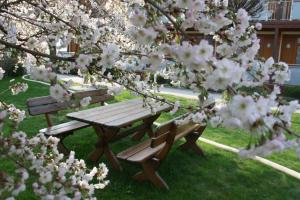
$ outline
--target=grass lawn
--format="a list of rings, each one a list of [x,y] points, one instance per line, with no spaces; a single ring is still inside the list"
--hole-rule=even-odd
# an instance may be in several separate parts
[[[174,148],[160,168],[160,174],[170,186],[170,191],[165,191],[157,189],[148,183],[139,183],[132,180],[131,175],[135,174],[139,169],[138,167],[124,162],[121,163],[124,169],[122,173],[116,172],[111,170],[108,178],[111,182],[107,188],[96,192],[98,199],[122,199],[120,200],[139,199],[177,200],[186,199],[247,199],[272,199],[277,200],[299,199],[300,195],[300,181],[255,161],[240,159],[237,155],[200,142],[199,143],[207,155],[207,159],[199,157],[192,153],[184,153]],[[88,162],[87,157],[88,153],[92,150],[96,137],[91,128],[87,128],[79,131],[75,134],[66,139],[67,146],[76,152],[77,157],[87,160],[88,166],[92,167],[94,163]],[[247,143],[247,134],[239,130],[215,129],[208,127],[204,133],[204,137],[235,147],[244,147]],[[18,96],[11,96],[8,92],[0,98],[8,102],[13,103],[21,109],[26,109],[26,101],[29,97],[48,95],[48,90],[47,86],[28,82],[29,86],[29,90],[25,93]],[[294,169],[300,171],[300,163],[296,158],[295,153],[291,151],[281,153],[273,155],[267,158]],[[32,117],[28,116],[22,124],[20,128],[26,131],[28,135],[32,136],[36,134],[38,130],[45,127],[46,123],[43,116],[37,117]],[[115,143],[111,146],[114,152],[118,152],[134,144],[128,137]],[[30,190],[21,194],[19,200],[35,199]],[[295,122],[292,129],[300,131],[300,115],[295,115],[293,119]],[[133,98],[130,94],[125,92],[110,103],[126,99]],[[164,114],[159,118],[158,122],[162,122],[170,119],[175,116],[168,114]],[[0,91],[7,88],[8,80],[2,80],[0,83]],[[195,103],[195,101],[180,98],[183,104],[189,105]],[[0,168],[10,168],[11,164],[0,162]],[[65,121],[64,112],[55,121]],[[176,115],[182,114],[181,110]],[[106,162],[105,157],[101,161]]]

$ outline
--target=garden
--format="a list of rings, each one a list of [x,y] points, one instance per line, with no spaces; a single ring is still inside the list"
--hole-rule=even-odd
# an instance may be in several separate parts
[[[155,1],[149,0],[125,1],[95,0],[81,1],[37,1],[8,0],[0,3],[0,54],[2,59],[0,69],[0,199],[10,200],[19,199],[176,199],[298,199],[300,195],[300,122],[299,87],[281,86],[290,79],[289,65],[281,62],[277,63],[271,58],[264,60],[258,59],[259,41],[256,36],[256,31],[261,29],[261,24],[249,23],[250,17],[243,8],[236,10],[230,9],[232,2],[224,0],[216,1],[193,0]],[[170,86],[190,90],[197,94],[197,99],[162,93],[159,78],[167,81]],[[64,57],[57,53],[57,49],[63,47],[71,48],[75,43],[78,47],[72,56]],[[293,172],[289,173],[257,161],[258,156]],[[237,152],[230,152],[206,142],[206,140],[235,148]],[[62,74],[66,76],[80,78],[84,83],[64,81],[59,78]],[[186,33],[188,29],[196,30],[202,36],[197,41]],[[212,97],[216,92],[219,99]]]

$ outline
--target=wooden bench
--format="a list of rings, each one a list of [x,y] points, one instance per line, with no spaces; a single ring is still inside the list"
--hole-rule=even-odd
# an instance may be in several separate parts
[[[165,159],[175,141],[179,140],[181,138],[185,138],[186,142],[179,147],[183,150],[191,149],[201,156],[204,156],[203,152],[200,147],[198,147],[196,143],[197,139],[201,136],[205,128],[205,127],[198,124],[192,123],[176,126],[175,123],[175,119],[158,127],[154,134],[155,136],[122,152],[117,155],[117,158],[134,163],[141,164],[143,170],[132,177],[136,180],[141,181],[150,181],[156,186],[160,188],[164,188],[168,190],[169,188],[167,184],[161,177],[158,173],[157,170],[162,161]]]
[[[58,102],[50,96],[46,96],[33,98],[27,100],[27,105],[30,116],[35,116],[39,115],[44,114],[47,122],[48,127],[40,130],[40,132],[48,136],[54,136],[60,138],[60,143],[59,141],[58,147],[59,151],[65,154],[70,153],[63,143],[63,141],[68,135],[73,134],[74,131],[90,126],[90,125],[82,122],[76,121],[71,121],[57,125],[53,125],[50,115],[55,114],[59,111],[68,109],[69,108],[76,108],[80,107],[80,100],[86,97],[91,97],[90,105],[91,104],[99,103],[104,106],[104,101],[108,100],[113,99],[113,96],[107,94],[107,89],[99,89],[95,90],[72,93],[72,100],[67,102]]]

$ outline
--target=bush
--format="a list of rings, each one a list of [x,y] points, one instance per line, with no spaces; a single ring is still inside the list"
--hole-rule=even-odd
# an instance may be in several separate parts
[[[282,90],[283,96],[292,98],[300,100],[300,86],[290,85],[284,85],[283,88],[283,92]]]
[[[285,97],[290,100],[296,99],[300,100],[300,86],[296,85],[290,85],[284,84],[286,85],[282,85],[280,86],[281,90],[281,93],[283,97]],[[273,85],[271,84],[264,84],[271,89],[273,89]]]
[[[171,83],[172,82],[168,79],[165,79],[165,78],[159,75],[157,77],[157,82],[158,84],[162,84],[170,86],[172,86]]]
[[[19,64],[17,65],[18,60],[17,59],[17,58],[5,56],[0,60],[0,67],[1,67],[5,70],[5,74],[6,76],[15,77],[21,76],[25,74],[25,69]]]

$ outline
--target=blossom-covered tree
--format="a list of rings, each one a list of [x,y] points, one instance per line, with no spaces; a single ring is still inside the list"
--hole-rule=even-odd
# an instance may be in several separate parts
[[[267,0],[229,0],[229,8],[233,10],[234,12],[241,8],[245,9],[248,13],[250,16],[255,17],[260,17],[261,14],[264,10],[266,6],[267,2]]]
[[[151,101],[157,101],[175,106],[172,113],[180,107],[179,102],[170,102],[155,94],[160,88],[155,78],[160,75],[171,80],[173,84],[188,87],[199,94],[199,105],[185,108],[187,112],[177,123],[185,123],[192,120],[196,123],[244,129],[252,136],[249,146],[240,152],[242,156],[265,155],[277,151],[299,146],[298,135],[289,130],[292,113],[300,107],[297,101],[288,102],[281,100],[279,86],[289,79],[290,73],[287,63],[274,63],[273,57],[263,61],[258,58],[259,42],[255,31],[261,28],[261,24],[252,25],[248,14],[243,8],[234,13],[228,9],[228,1],[224,0],[207,1],[203,0],[133,0],[129,1],[107,0],[87,0],[83,1],[69,0],[5,0],[0,2],[0,48],[5,52],[19,52],[19,61],[28,71],[34,79],[51,82],[50,95],[58,101],[67,101],[73,98],[68,89],[69,85],[57,82],[57,73],[67,73],[75,69],[81,75],[89,74],[95,82],[106,81],[110,93],[117,94],[124,88],[144,98],[147,105],[151,107]],[[107,172],[102,165],[88,173],[83,162],[74,159],[73,152],[65,162],[57,151],[55,138],[46,138],[42,135],[29,139],[24,132],[12,131],[8,136],[2,133],[0,140],[0,151],[4,158],[11,159],[12,155],[23,158],[30,167],[27,170],[19,160],[14,160],[20,175],[17,180],[0,172],[0,184],[5,185],[4,189],[14,195],[26,189],[24,183],[30,173],[36,173],[39,178],[33,186],[36,195],[49,199],[64,196],[77,199],[92,197],[94,188],[102,188],[107,183],[103,180]],[[24,117],[25,113],[1,101],[0,128],[8,119],[18,124]],[[56,54],[57,45],[66,46],[75,41],[81,48],[71,57],[62,57]],[[212,100],[208,92],[212,90],[225,93],[226,97],[222,104],[215,104],[214,109],[208,109],[203,106]],[[197,31],[203,36],[198,44],[188,33],[188,28]],[[26,89],[25,84],[19,83],[10,89],[16,94]],[[98,175],[99,183],[95,185],[89,183],[94,175]],[[263,85],[267,80],[275,84],[272,89]],[[286,140],[285,134],[293,134],[297,139]],[[0,68],[0,79],[5,72]],[[34,149],[39,149],[40,154],[34,154]],[[86,107],[89,99],[81,103]]]

